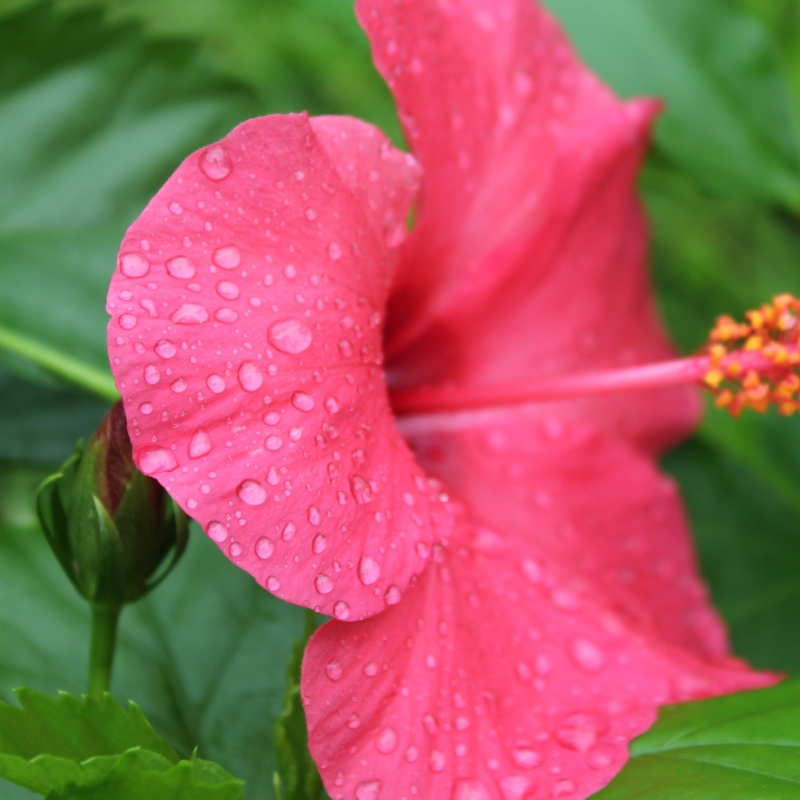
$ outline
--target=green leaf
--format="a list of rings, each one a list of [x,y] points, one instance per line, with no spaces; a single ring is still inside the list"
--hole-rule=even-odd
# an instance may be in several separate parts
[[[170,764],[175,764],[181,759],[166,741],[156,734],[138,707],[132,703],[127,712],[107,694],[101,702],[91,699],[82,700],[62,692],[58,699],[27,689],[19,689],[15,692],[21,708],[0,701],[0,777],[44,795],[53,788],[62,789],[69,783],[83,782],[85,773],[80,763],[96,756],[118,756],[132,748],[142,748],[158,754]]]
[[[652,95],[666,99],[666,110],[656,129],[656,143],[663,154],[722,195],[758,199],[800,209],[800,173],[795,114],[791,100],[791,90],[776,47],[757,20],[722,0],[545,0],[567,28],[587,62],[623,96]]]
[[[61,374],[91,389],[97,375],[101,383],[92,388],[110,399],[114,389],[107,376],[105,293],[115,265],[117,248],[125,229],[173,169],[194,149],[224,134],[240,121],[259,112],[254,93],[204,66],[196,48],[188,44],[150,42],[134,24],[110,26],[98,11],[58,14],[48,2],[26,10],[0,18],[0,220],[0,327],[5,332],[1,344],[58,372],[58,360],[64,361]]]
[[[275,749],[278,768],[274,775],[274,787],[277,800],[319,800],[322,789],[321,779],[309,752],[305,712],[300,690],[300,680],[303,655],[308,642],[316,627],[315,614],[307,609],[305,635],[294,644],[292,656],[287,671],[287,689],[283,704],[283,710],[275,725]]]
[[[167,581],[148,597],[123,611],[111,693],[120,700],[135,699],[157,731],[183,754],[190,754],[197,745],[199,757],[221,764],[227,771],[246,781],[245,795],[252,800],[273,797],[272,778],[276,765],[272,732],[282,707],[286,669],[294,642],[303,632],[303,610],[275,599],[249,576],[231,564],[204,534],[194,533],[187,552]],[[89,640],[89,610],[62,573],[41,532],[32,527],[0,527],[0,642],[0,696],[23,684],[51,694],[63,689],[78,695],[85,687]]]
[[[671,800],[678,798],[696,800],[795,800],[800,794],[800,680],[792,680],[772,688],[698,702],[667,707],[661,710],[656,726],[631,744],[631,759],[608,787],[593,796],[594,800]]]

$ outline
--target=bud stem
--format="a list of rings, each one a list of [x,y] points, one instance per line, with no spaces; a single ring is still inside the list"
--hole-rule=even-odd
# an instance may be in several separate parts
[[[109,688],[116,642],[116,637],[119,617],[122,607],[118,606],[92,605],[92,623],[89,670],[88,694],[99,700]]]

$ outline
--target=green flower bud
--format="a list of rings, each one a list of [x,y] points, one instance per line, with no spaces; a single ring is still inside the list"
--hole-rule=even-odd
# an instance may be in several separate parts
[[[153,589],[173,568],[185,550],[188,540],[188,519],[155,480],[145,476],[135,467],[122,403],[117,403],[109,412],[86,447],[79,443],[73,455],[58,472],[44,481],[37,496],[37,511],[44,532],[63,569],[80,594],[94,606],[118,607],[137,600]]]

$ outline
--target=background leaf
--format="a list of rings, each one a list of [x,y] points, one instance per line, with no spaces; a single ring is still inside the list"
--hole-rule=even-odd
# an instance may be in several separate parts
[[[631,744],[631,759],[610,786],[593,796],[595,800],[673,800],[678,797],[705,800],[792,800],[800,795],[800,680],[794,680],[772,688],[725,697],[668,707],[661,710],[657,724]]]

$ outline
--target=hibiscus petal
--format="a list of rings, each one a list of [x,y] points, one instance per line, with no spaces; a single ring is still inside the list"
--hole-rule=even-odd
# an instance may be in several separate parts
[[[752,673],[739,664],[706,662],[660,640],[654,631],[631,626],[597,597],[581,597],[569,602],[571,569],[560,566],[532,542],[489,532],[466,521],[457,524],[454,548],[439,555],[401,605],[367,621],[349,625],[331,621],[313,636],[304,659],[302,687],[310,733],[309,745],[332,799],[397,800],[416,797],[464,800],[522,800],[553,797],[586,798],[608,782],[626,761],[627,743],[654,723],[657,705],[765,685],[775,681],[772,676]]]
[[[382,610],[388,590],[393,601],[421,568],[438,518],[445,524],[447,515],[393,425],[381,367],[381,324],[399,229],[417,188],[418,169],[412,159],[394,149],[374,127],[353,120],[292,115],[259,118],[242,124],[220,142],[188,157],[127,232],[109,294],[109,349],[113,371],[124,400],[137,465],[148,474],[154,475],[232,560],[281,597],[344,618],[359,618]]]
[[[442,479],[455,496],[467,498],[472,512],[487,527],[535,544],[559,564],[570,566],[572,593],[590,593],[632,625],[654,631],[663,641],[708,658],[726,657],[728,650],[726,630],[708,601],[707,590],[698,572],[689,529],[675,482],[660,473],[651,459],[624,441],[617,440],[585,424],[569,424],[536,408],[532,413],[498,412],[431,418],[405,422],[402,427],[423,468]]]
[[[552,17],[532,0],[358,0],[358,12],[372,42],[376,63],[394,91],[409,140],[427,175],[414,234],[405,245],[389,312],[388,363],[390,383],[399,388],[426,382],[493,383],[656,360],[671,355],[651,301],[646,273],[646,229],[635,193],[636,175],[657,105],[649,101],[619,102],[578,60]],[[653,449],[680,438],[695,423],[699,407],[692,391],[671,390],[589,406],[583,415]],[[630,427],[630,412],[635,410],[639,426]]]

